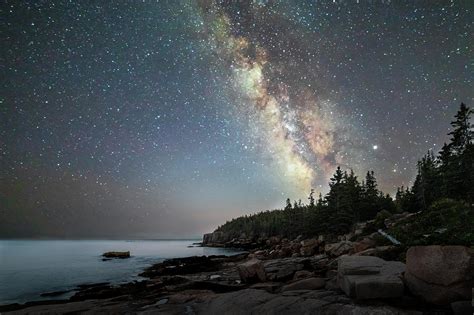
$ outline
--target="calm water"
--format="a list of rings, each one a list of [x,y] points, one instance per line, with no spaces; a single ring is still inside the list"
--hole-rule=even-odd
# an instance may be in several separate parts
[[[137,275],[147,266],[167,258],[201,255],[232,254],[237,252],[220,248],[186,247],[199,240],[152,240],[128,241],[106,240],[49,240],[45,241],[25,240],[0,240],[0,305],[18,302],[22,303],[27,301],[48,299],[40,297],[40,293],[67,290],[69,290],[80,284],[104,282],[119,283],[139,279]],[[107,261],[101,261],[101,254],[107,251],[131,251],[132,258]],[[53,298],[68,298],[67,295]]]

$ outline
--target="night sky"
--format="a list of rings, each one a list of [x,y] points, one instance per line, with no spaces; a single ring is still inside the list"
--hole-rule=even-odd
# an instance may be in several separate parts
[[[437,152],[447,138],[449,123],[462,101],[472,107],[474,98],[472,81],[474,1],[262,1],[169,1],[100,1],[95,5],[82,1],[3,1],[1,8],[0,183],[0,237],[82,237],[145,238],[197,236],[238,215],[282,207],[286,198],[305,200],[311,188],[327,193],[327,182],[337,166],[354,170],[361,180],[367,170],[374,170],[381,190],[390,193],[414,180],[417,160],[430,148]]]

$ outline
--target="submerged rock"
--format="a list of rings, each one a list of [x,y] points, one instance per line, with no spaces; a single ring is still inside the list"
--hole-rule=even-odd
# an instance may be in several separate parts
[[[169,259],[149,267],[142,273],[139,275],[151,278],[158,276],[168,275],[187,274],[201,272],[215,271],[223,262],[230,261],[233,259],[239,259],[239,255],[231,256],[215,255],[217,256],[195,256]]]
[[[66,290],[64,291],[57,291],[41,293],[40,296],[43,297],[54,297],[61,296],[67,293],[69,293],[72,291],[70,290]]]

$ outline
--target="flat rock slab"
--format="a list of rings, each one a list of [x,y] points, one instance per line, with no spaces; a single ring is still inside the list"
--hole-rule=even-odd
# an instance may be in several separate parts
[[[231,314],[235,315],[242,314],[293,314],[297,315],[310,314],[356,314],[360,315],[379,314],[399,315],[408,314],[422,314],[408,310],[403,310],[388,306],[374,306],[356,305],[348,298],[336,292],[326,291],[309,291],[305,290],[297,291],[291,291],[295,294],[290,295],[284,294],[272,294],[262,290],[246,289],[244,290],[219,295],[208,303],[201,305],[195,309],[197,314]]]
[[[324,288],[326,283],[325,279],[321,278],[319,278],[312,277],[306,279],[300,280],[289,284],[282,287],[282,292],[288,291],[299,290],[315,290],[319,289]]]
[[[367,256],[367,257],[347,256],[340,258],[338,262],[338,274],[345,275],[366,275],[379,274],[381,269],[385,262],[381,258]]]
[[[337,281],[339,286],[350,298],[361,299],[394,298],[403,296],[404,291],[404,284],[401,278],[401,274],[405,271],[405,266],[402,262],[389,261],[385,261],[377,257],[363,256],[341,256],[338,262],[338,270]]]

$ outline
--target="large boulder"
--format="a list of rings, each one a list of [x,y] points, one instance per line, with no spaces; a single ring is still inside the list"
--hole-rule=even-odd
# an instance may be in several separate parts
[[[278,236],[272,236],[270,237],[265,241],[267,246],[274,246],[280,243],[281,242],[281,238]]]
[[[342,241],[337,243],[327,244],[325,246],[325,251],[327,255],[335,257],[336,257],[353,252],[353,243],[349,241]]]
[[[309,278],[297,281],[289,284],[282,287],[282,292],[288,291],[301,290],[317,290],[325,287],[326,282],[325,279],[312,277],[313,278]]]
[[[265,271],[268,278],[273,281],[285,281],[293,278],[295,272],[305,269],[305,267],[310,265],[310,258],[292,257],[290,258],[274,259],[265,261],[264,264]]]
[[[349,297],[359,299],[393,298],[402,297],[404,290],[404,285],[400,275],[405,271],[405,266],[402,262],[389,261],[385,261],[377,257],[365,256],[343,256],[339,258],[337,280],[339,286]]]
[[[376,244],[375,240],[366,237],[360,241],[353,244],[353,252],[356,253],[364,251],[370,248],[372,248],[376,246]]]
[[[238,272],[242,282],[247,283],[264,282],[266,279],[266,275],[263,263],[257,259],[252,259],[248,261],[237,266]]]
[[[303,256],[311,256],[315,254],[317,250],[320,243],[318,240],[319,239],[308,239],[300,242],[301,246],[300,250],[300,254]]]
[[[462,246],[444,246],[434,245],[432,246],[419,246],[411,247],[407,252],[407,270],[405,274],[405,279],[408,287],[413,294],[423,297],[428,302],[435,304],[447,304],[455,301],[471,299],[471,290],[474,286],[474,250],[470,248]]]

